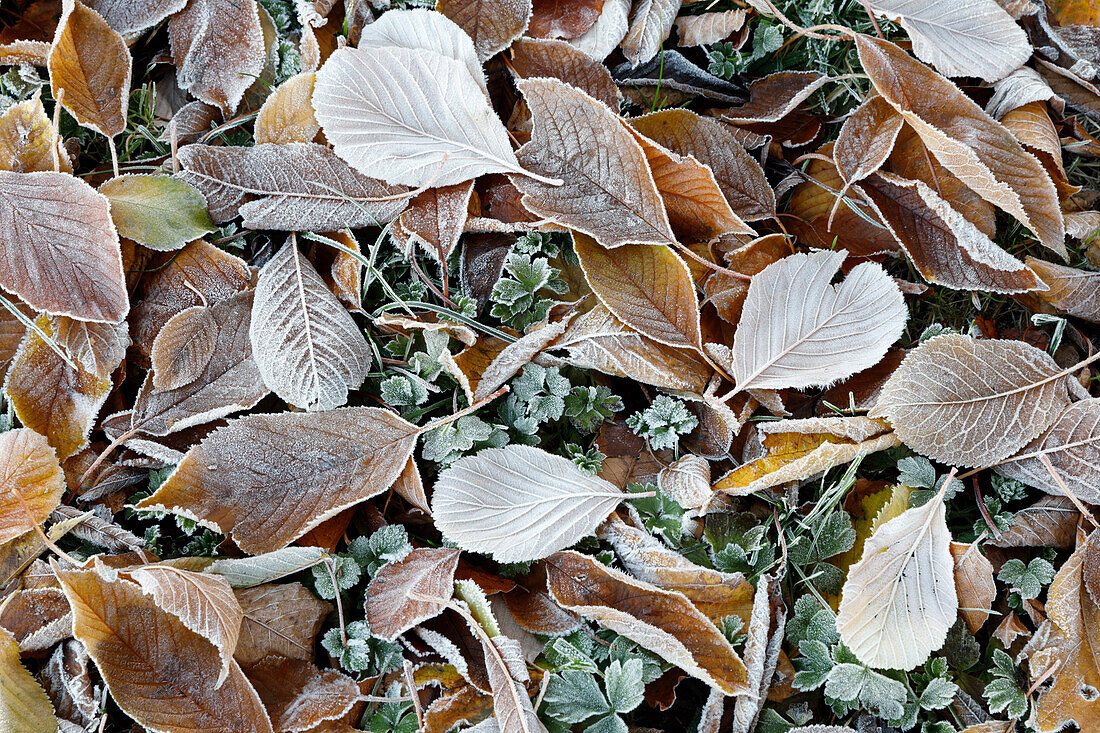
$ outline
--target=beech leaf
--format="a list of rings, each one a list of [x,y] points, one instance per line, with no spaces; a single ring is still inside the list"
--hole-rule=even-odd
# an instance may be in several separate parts
[[[1020,341],[1000,340],[977,340],[956,333],[930,339],[909,354],[885,385],[870,416],[887,418],[902,441],[922,454],[950,465],[971,467],[992,465],[1004,460],[1051,425],[1069,402],[1064,373],[1047,353]]]
[[[738,390],[796,388],[827,385],[876,364],[889,347],[902,333],[908,313],[896,284],[879,265],[867,262],[855,266],[840,285],[829,285],[847,253],[820,251],[809,254],[794,254],[768,266],[752,278],[732,347],[732,371]],[[801,304],[797,310],[788,307],[793,303]]]
[[[949,548],[951,536],[946,524],[944,494],[948,481],[944,488],[924,505],[906,510],[880,526],[866,541],[860,561],[851,567],[843,587],[836,625],[842,641],[861,662],[871,667],[909,670],[926,661],[932,652],[940,648],[957,617],[958,599],[956,595],[954,565]]]
[[[457,461],[442,472],[437,480],[432,501],[432,512],[437,529],[465,550],[489,553],[499,562],[519,562],[539,559],[571,545],[592,532],[624,497],[622,490],[602,479],[586,474],[569,460],[530,446],[514,444],[503,448],[491,448]]]

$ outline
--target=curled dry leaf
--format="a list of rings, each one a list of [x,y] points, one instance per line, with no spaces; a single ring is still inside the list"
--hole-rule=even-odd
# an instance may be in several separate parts
[[[340,228],[370,226],[388,222],[405,208],[404,188],[390,186],[356,172],[328,148],[310,143],[273,144],[268,143],[245,148],[221,146],[190,145],[180,149],[178,157],[184,170],[178,175],[205,195],[212,219],[219,224],[241,215],[245,226],[259,229],[332,231]]]
[[[132,59],[124,41],[99,14],[76,0],[64,0],[64,10],[51,47],[47,63],[53,97],[62,100],[62,104],[80,124],[109,137],[120,134],[125,129],[130,90]]]
[[[770,265],[752,278],[732,348],[732,372],[738,390],[794,388],[827,385],[876,364],[902,332],[908,313],[897,285],[877,263],[857,264],[840,285],[829,285],[847,253],[822,251],[809,254],[795,254]],[[789,303],[801,303],[799,311],[789,310]]]
[[[522,35],[527,28],[532,12],[532,0],[438,0],[435,7],[438,11],[452,20],[468,34],[473,41],[479,60],[484,61],[510,46],[513,40]]]
[[[583,234],[573,233],[574,247],[587,281],[601,302],[622,322],[658,342],[674,347],[700,349],[702,345],[698,304],[690,271],[677,254],[665,246],[630,244],[610,249],[603,248],[596,240]]]
[[[861,560],[851,567],[844,585],[836,625],[841,639],[861,662],[871,667],[909,670],[926,661],[931,653],[941,647],[957,617],[958,601],[955,584],[954,565],[949,547],[951,536],[945,520],[944,488],[924,505],[906,510],[880,526],[866,542]]]
[[[158,607],[137,585],[121,578],[109,580],[100,574],[106,570],[54,570],[74,612],[74,636],[84,644],[118,705],[131,717],[149,729],[186,731],[231,730],[241,733],[272,733],[272,726],[258,696],[237,665],[231,661],[229,674],[220,686],[215,683],[221,662],[216,648],[203,637],[188,629],[177,617]]]
[[[559,321],[547,324],[525,335],[516,341],[505,346],[484,369],[473,392],[474,399],[479,400],[487,398],[519,372],[563,333],[569,325],[570,318],[565,318]]]
[[[558,604],[626,637],[680,668],[688,674],[729,695],[747,692],[747,672],[743,663],[724,636],[684,595],[631,578],[623,573],[605,566],[593,558],[571,550],[551,555],[545,562],[550,594]]]
[[[974,339],[957,333],[931,338],[909,354],[887,382],[871,414],[889,420],[901,440],[918,452],[948,464],[969,467],[991,465],[1003,461],[1050,426],[1069,403],[1065,374],[1048,354],[1020,341]]]
[[[930,63],[944,76],[973,76],[993,83],[1024,64],[1032,55],[1032,47],[1024,31],[996,0],[983,0],[962,4],[947,0],[869,0],[869,9],[892,20],[899,21],[913,42],[913,52],[920,59]]]
[[[570,460],[533,447],[515,444],[502,448],[492,448],[458,460],[442,472],[437,480],[432,501],[432,512],[437,529],[465,550],[490,553],[498,562],[520,562],[540,559],[571,545],[593,532],[624,496],[621,490],[607,481],[584,473]]]
[[[255,125],[255,144],[271,143],[275,144],[308,143],[313,141],[320,129],[314,114],[311,100],[314,84],[314,73],[302,72],[284,81],[265,101],[258,113]]]
[[[27,428],[0,433],[0,542],[8,542],[41,524],[59,504],[65,488],[64,475],[58,463],[56,455],[43,436]]]
[[[8,630],[0,628],[0,719],[9,730],[25,733],[54,733],[58,729],[52,705],[44,690],[21,662],[19,645]]]
[[[29,330],[12,363],[4,388],[17,416],[23,425],[43,434],[56,451],[60,460],[66,459],[80,451],[86,444],[97,415],[112,387],[111,380],[64,361],[37,332]],[[46,316],[40,316],[35,323],[47,337],[53,338],[51,322]]]
[[[385,565],[371,581],[366,592],[366,617],[373,635],[390,640],[444,611],[444,605],[419,598],[449,598],[453,591],[455,573],[461,551],[451,549],[415,548],[403,559]]]
[[[523,173],[509,144],[505,128],[492,111],[478,81],[465,64],[431,50],[395,47],[338,49],[316,73],[313,101],[317,120],[337,154],[357,170],[391,183],[411,186],[454,185],[493,172]]]
[[[376,408],[354,407],[315,413],[292,413],[247,416],[215,430],[187,453],[181,463],[155,493],[137,506],[176,512],[231,533],[240,548],[254,555],[279,549],[338,512],[386,490],[400,474],[412,452],[419,429],[388,411]]]
[[[660,194],[649,170],[644,150],[611,109],[587,94],[556,79],[527,79],[517,83],[534,117],[531,140],[518,151],[519,159],[527,169],[542,176],[562,180],[561,185],[553,185],[530,178],[515,176],[511,180],[523,194],[522,204],[537,215],[589,235],[606,247],[617,247],[627,244],[672,244],[676,241]]]
[[[996,588],[993,577],[993,567],[989,560],[980,552],[976,543],[970,544],[951,542],[949,548],[954,561],[954,576],[958,599],[959,611],[972,634],[976,634],[988,618],[992,604],[996,597]]]
[[[150,355],[153,387],[159,391],[168,391],[190,384],[199,378],[214,355],[218,343],[219,327],[209,308],[194,306],[175,315],[164,325],[154,341]]]
[[[185,7],[171,17],[169,28],[172,56],[176,66],[176,82],[200,100],[220,108],[227,118],[233,115],[248,89],[264,69],[267,50],[259,7],[256,0],[188,0]]]
[[[1094,322],[1100,322],[1100,272],[1073,268],[1041,260],[1028,256],[1025,263],[1049,289],[1044,291],[1040,290],[1036,295],[1062,312]]]
[[[76,320],[66,316],[54,316],[49,319],[50,331],[53,335],[55,341],[67,355],[85,371],[102,379],[106,377],[122,363],[127,348],[130,342],[125,323],[115,324],[94,323]]]
[[[1013,478],[1053,495],[1065,495],[1060,486],[1046,465],[1048,461],[1073,495],[1082,501],[1094,504],[1100,503],[1100,428],[1100,399],[1091,398],[1079,401],[1065,408],[1046,432],[1025,446],[1023,450],[995,467],[997,473]]]
[[[751,733],[756,727],[760,715],[769,696],[781,648],[787,616],[787,608],[783,598],[781,575],[762,575],[758,580],[750,618],[746,623],[748,633],[744,651],[744,659],[748,672],[748,684],[755,695],[744,695],[737,698],[734,707],[733,733]]]
[[[117,323],[127,316],[129,305],[118,237],[111,219],[109,201],[81,180],[70,175],[56,172],[18,173],[0,171],[0,249],[0,286],[16,294],[32,307],[53,314],[71,316],[80,320]]]
[[[259,274],[249,330],[249,335],[256,364],[267,386],[287,402],[312,411],[333,409],[346,403],[349,390],[358,388],[364,380],[371,361],[370,351],[361,330],[301,252],[293,235],[279,252],[266,264]]]
[[[215,229],[206,210],[206,200],[198,190],[179,179],[164,175],[128,175],[113,178],[101,185],[98,191],[109,199],[112,219],[120,235],[152,249],[160,251],[177,250]]]
[[[886,41],[859,35],[856,40],[860,59],[877,92],[896,109],[914,129],[938,161],[978,194],[1014,217],[1034,232],[1043,245],[1065,257],[1064,223],[1055,186],[1036,157],[1025,151],[1016,139],[950,82],[911,58],[899,47]]]
[[[776,122],[787,115],[829,81],[829,77],[819,72],[811,71],[785,71],[771,74],[753,82],[751,87],[749,102],[742,106],[723,112],[718,118],[736,124],[750,124],[760,122]]]

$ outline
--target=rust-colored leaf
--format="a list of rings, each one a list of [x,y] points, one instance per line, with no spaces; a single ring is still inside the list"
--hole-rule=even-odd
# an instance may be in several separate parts
[[[336,721],[351,709],[360,696],[359,687],[353,679],[334,669],[320,670],[308,661],[271,656],[249,667],[245,671],[267,710],[276,733],[314,730],[326,721]]]
[[[454,576],[458,563],[460,551],[449,549],[417,548],[400,561],[388,563],[371,581],[366,592],[366,618],[373,634],[391,640],[424,621],[441,613],[445,607],[432,601],[418,600],[417,596],[447,598],[453,593]]]
[[[321,600],[299,583],[267,584],[236,591],[237,599],[244,615],[234,657],[240,665],[248,666],[270,655],[296,659],[313,660],[316,638],[326,618],[333,609],[332,605]]]
[[[315,118],[311,100],[314,83],[314,73],[300,73],[283,82],[265,101],[257,116],[255,124],[255,144],[270,143],[283,144],[312,142],[321,128]]]
[[[177,83],[200,100],[219,107],[227,117],[235,112],[246,91],[263,69],[267,50],[257,0],[188,0],[187,5],[170,19],[169,27],[172,55],[177,71]]]
[[[473,40],[479,59],[484,61],[507,47],[524,32],[528,25],[532,11],[532,0],[437,0],[436,9],[458,24]]]
[[[971,633],[976,634],[988,618],[990,609],[996,595],[992,564],[979,550],[977,544],[967,544],[951,541],[950,549],[954,562],[954,575],[960,613]]]

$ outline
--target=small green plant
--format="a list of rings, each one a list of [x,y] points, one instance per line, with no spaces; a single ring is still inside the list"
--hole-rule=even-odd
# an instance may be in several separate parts
[[[687,408],[683,402],[666,395],[659,395],[648,408],[629,417],[627,423],[634,433],[646,439],[654,450],[668,449],[678,450],[680,437],[689,433],[697,427],[699,421]]]
[[[504,274],[494,286],[489,300],[493,303],[490,313],[504,323],[520,330],[546,319],[550,309],[556,301],[540,296],[543,289],[559,295],[568,292],[568,285],[558,277],[559,271],[551,266],[546,258],[513,252],[505,261]]]

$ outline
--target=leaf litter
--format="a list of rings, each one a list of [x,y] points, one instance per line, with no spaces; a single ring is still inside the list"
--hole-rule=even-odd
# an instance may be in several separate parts
[[[1100,289],[1097,13],[1089,3],[908,0],[681,3],[677,0],[445,0],[437,4],[287,0],[12,0],[0,29],[0,572],[0,731],[147,730],[151,731],[619,733],[635,730],[759,733],[1090,731],[1100,725],[1100,516],[1100,398],[1093,396]]]

